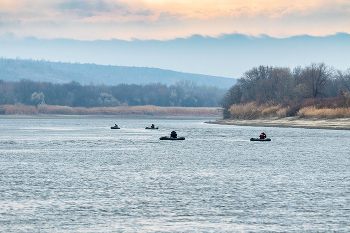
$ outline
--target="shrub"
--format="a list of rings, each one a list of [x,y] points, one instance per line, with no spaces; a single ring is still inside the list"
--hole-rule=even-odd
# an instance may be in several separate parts
[[[286,117],[287,117],[287,116],[289,112],[289,108],[283,108],[279,109],[276,113],[277,116],[281,118]]]
[[[267,117],[273,117],[279,115],[276,113],[280,111],[280,106],[278,105],[279,106],[274,106],[268,107],[262,110],[262,116]]]

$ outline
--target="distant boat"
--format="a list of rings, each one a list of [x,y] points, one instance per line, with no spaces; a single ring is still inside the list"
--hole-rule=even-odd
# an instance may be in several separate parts
[[[150,127],[146,127],[145,129],[158,129],[158,127],[152,127],[154,128]]]
[[[185,140],[185,137],[178,137],[176,138],[165,136],[158,138],[161,140]]]
[[[111,129],[120,129],[120,127],[116,126],[112,126]]]
[[[251,138],[250,141],[271,141],[271,139],[269,138],[262,139],[258,138]]]

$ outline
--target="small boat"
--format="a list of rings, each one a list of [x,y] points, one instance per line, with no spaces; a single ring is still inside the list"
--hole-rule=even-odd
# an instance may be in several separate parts
[[[145,129],[158,129],[158,127],[152,127],[154,128],[150,127],[146,127]]]
[[[250,141],[271,141],[271,139],[269,138],[262,139],[258,138],[251,138]]]
[[[112,126],[111,129],[120,129],[120,127],[116,126]]]
[[[174,137],[163,136],[163,137],[158,138],[161,140],[185,140],[185,137],[178,137],[174,138]]]

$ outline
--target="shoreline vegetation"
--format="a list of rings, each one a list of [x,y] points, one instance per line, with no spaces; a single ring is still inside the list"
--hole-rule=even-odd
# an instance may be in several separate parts
[[[267,103],[263,104],[259,104],[255,102],[251,102],[246,104],[234,104],[229,108],[230,118],[223,119],[207,123],[216,124],[248,126],[275,127],[290,127],[299,128],[322,129],[329,129],[350,130],[350,115],[349,98],[330,98],[325,100],[319,99],[317,100],[311,99],[287,105],[279,104],[276,105]]]
[[[142,118],[153,117],[204,117],[222,118],[222,108],[210,107],[162,107],[150,105],[144,106],[129,106],[107,107],[96,107],[92,108],[60,106],[40,105],[36,107],[35,106],[13,105],[0,105],[0,118],[54,118],[99,117],[138,117]],[[341,117],[338,115],[325,114],[321,115],[304,115],[289,117],[273,116],[273,114],[269,116],[265,115],[255,119],[221,119],[205,122],[211,124],[247,126],[274,127],[292,127],[299,128],[322,129],[329,129],[350,130],[350,115]],[[324,112],[329,113],[330,110],[324,109]]]
[[[80,116],[85,116],[89,115],[96,116],[128,116],[133,115],[159,117],[157,116],[174,117],[213,117],[222,118],[222,108],[218,107],[163,107],[151,105],[137,106],[128,106],[106,107],[94,107],[90,108],[82,107],[57,106],[51,105],[28,106],[24,105],[0,105],[0,118],[9,117],[32,117],[40,115]]]
[[[245,72],[235,85],[231,87],[225,95],[221,102],[223,109],[223,120],[218,122],[228,124],[263,126],[294,127],[311,128],[344,129],[349,129],[350,109],[350,68],[344,71],[336,70],[332,67],[328,66],[323,63],[313,63],[304,67],[298,66],[292,69],[288,67],[277,67],[263,66],[255,67]]]
[[[40,105],[36,107],[32,106],[16,105],[0,105],[0,119],[9,118],[47,118],[96,117],[138,117],[142,118],[147,117],[207,117],[222,118],[222,108],[208,107],[162,107],[150,105],[142,106],[128,106],[87,108],[81,107],[56,106],[46,105]],[[210,124],[232,125],[245,126],[278,127],[305,128],[314,129],[329,129],[350,130],[350,115],[346,117],[332,116],[309,115],[308,117],[302,116],[285,117],[277,116],[269,116],[265,115],[255,119],[222,119],[204,122]],[[325,109],[325,112],[332,112],[329,110]]]
[[[284,118],[287,117],[296,116],[302,118],[350,118],[350,98],[336,97],[338,98],[318,99],[309,99],[299,102],[288,102],[279,104],[269,103],[262,103],[252,102],[244,104],[234,104],[229,108],[230,118],[233,119],[254,119],[272,117]]]
[[[93,83],[83,85],[74,81],[67,83],[57,83],[33,81],[26,79],[22,79],[19,81],[7,81],[1,80],[1,63],[0,65],[0,105],[16,105],[33,106],[42,105],[80,107],[90,108],[97,107],[137,106],[144,106],[148,105],[172,107],[222,107],[219,103],[227,90],[226,88],[221,88],[214,86],[199,85],[193,81],[180,81],[170,85],[160,83],[138,84],[119,84],[115,86],[109,85],[94,85]]]

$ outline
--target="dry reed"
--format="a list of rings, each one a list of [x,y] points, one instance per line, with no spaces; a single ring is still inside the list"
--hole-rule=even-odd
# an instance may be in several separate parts
[[[38,105],[37,108],[33,106],[28,106],[20,105],[22,106],[10,105],[2,105],[0,108],[0,114],[4,114],[8,115],[15,114],[51,114],[74,115],[140,115],[163,116],[187,116],[210,117],[222,117],[222,108],[208,107],[162,107],[150,105],[144,106],[128,106],[106,107],[95,107],[91,108],[79,107],[59,106],[49,105]]]
[[[240,119],[253,119],[267,117],[276,117],[281,118],[291,116],[307,117],[328,118],[339,118],[350,117],[350,99],[344,98],[330,98],[326,99],[307,99],[300,102],[291,101],[276,105],[272,103],[258,104],[254,102],[243,104],[233,104],[229,110],[231,118]]]
[[[0,113],[3,114],[9,115],[16,114],[29,115],[38,114],[38,110],[33,106],[15,105],[3,105],[1,106],[0,107]]]
[[[300,117],[308,117],[327,118],[339,118],[350,117],[350,108],[328,108],[318,109],[314,107],[305,107],[301,109],[300,109],[297,115]]]
[[[294,114],[294,116],[299,109],[300,108],[295,108],[294,106],[290,107],[290,106],[275,105],[269,104],[263,104],[259,105],[254,102],[250,102],[252,103],[242,104],[238,104],[232,105],[229,111],[231,115],[231,118],[240,119],[252,119],[268,117],[276,117],[281,118],[289,116]]]
[[[264,108],[265,107],[260,106],[254,102],[249,102],[251,103],[243,104],[235,104],[230,107],[229,111],[231,115],[231,117],[238,119],[253,119],[258,118],[262,116],[262,112]]]
[[[278,113],[281,109],[280,110],[280,105],[276,106],[273,106],[265,108],[262,111],[262,116],[265,117],[273,117],[278,115]]]
[[[277,111],[276,112],[276,116],[280,118],[287,117],[287,115],[289,111],[290,108],[288,107],[286,108],[282,108]]]

